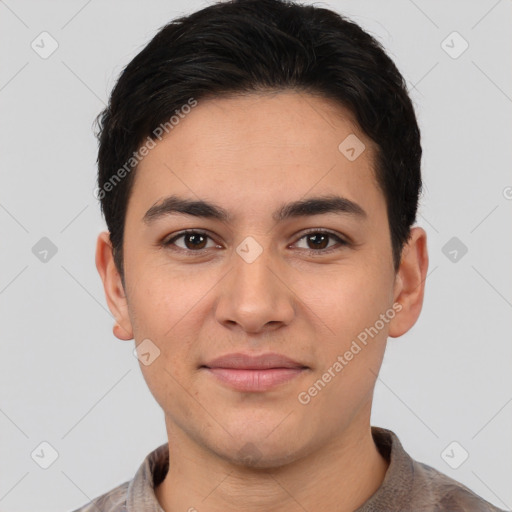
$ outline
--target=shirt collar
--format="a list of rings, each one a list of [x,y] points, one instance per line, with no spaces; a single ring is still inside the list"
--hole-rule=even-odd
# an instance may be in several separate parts
[[[127,491],[126,508],[126,512],[139,512],[142,510],[149,512],[165,512],[161,507],[155,495],[155,489],[163,480],[168,471],[169,457],[168,442],[161,445],[148,455],[129,484]]]
[[[371,430],[374,441],[380,453],[389,463],[385,477],[381,485],[373,495],[361,506],[354,512],[371,512],[379,510],[383,510],[383,506],[389,507],[392,503],[406,503],[411,492],[414,471],[412,459],[405,451],[398,438],[392,431],[381,427],[372,426]],[[167,474],[169,463],[169,455],[168,444],[164,443],[154,450],[147,456],[128,486],[126,500],[126,512],[137,512],[141,510],[152,512],[165,512],[161,507],[155,495],[155,489],[163,480]]]
[[[371,430],[374,441],[380,453],[389,464],[383,481],[376,491],[362,506],[355,510],[355,512],[375,512],[385,510],[391,510],[398,504],[403,505],[408,503],[412,493],[414,470],[414,460],[407,454],[395,433],[387,429],[379,427],[372,426]]]

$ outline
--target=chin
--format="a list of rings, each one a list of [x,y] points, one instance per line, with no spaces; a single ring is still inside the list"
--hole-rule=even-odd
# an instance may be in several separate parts
[[[297,459],[297,455],[292,449],[281,446],[281,452],[276,453],[248,441],[241,449],[234,453],[230,454],[229,461],[233,464],[250,469],[258,469],[265,470],[282,467],[292,462]]]
[[[307,449],[289,441],[294,437],[287,434],[279,436],[277,435],[269,435],[275,427],[264,428],[259,436],[253,431],[248,436],[248,429],[245,430],[245,435],[228,430],[233,433],[233,436],[227,436],[222,439],[222,443],[214,442],[210,444],[213,451],[220,457],[230,463],[239,466],[254,469],[269,469],[281,467],[293,462],[301,457]]]

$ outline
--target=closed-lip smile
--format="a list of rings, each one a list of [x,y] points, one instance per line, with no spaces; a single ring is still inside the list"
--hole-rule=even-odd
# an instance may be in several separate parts
[[[208,362],[200,367],[212,375],[222,383],[239,391],[254,392],[266,391],[291,380],[310,368],[282,354],[274,353],[268,353],[257,355],[253,355],[241,353],[231,353],[219,357]]]

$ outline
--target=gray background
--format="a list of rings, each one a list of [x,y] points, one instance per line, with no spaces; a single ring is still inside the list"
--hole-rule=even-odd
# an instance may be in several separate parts
[[[2,245],[0,283],[1,345],[0,380],[0,511],[69,511],[132,477],[147,453],[166,441],[163,413],[148,391],[133,353],[134,342],[121,342],[112,335],[113,320],[106,306],[102,286],[94,264],[95,237],[105,227],[94,195],[96,147],[92,126],[121,70],[167,20],[207,4],[197,1],[51,1],[0,0],[1,65],[0,70],[1,159],[0,218]],[[372,424],[394,429],[411,455],[460,481],[500,508],[512,508],[512,343],[512,268],[511,212],[512,208],[512,131],[511,0],[454,1],[331,1],[317,4],[333,8],[361,24],[383,43],[409,84],[423,136],[425,190],[417,223],[428,231],[431,263],[423,312],[416,326],[402,338],[391,339],[376,389]],[[440,455],[455,440],[469,453],[469,458],[455,470]],[[60,46],[45,60],[30,45],[46,30]],[[58,248],[42,262],[31,249],[45,236]],[[46,440],[58,453],[58,459],[46,470],[39,466],[51,453],[39,444]],[[455,59],[464,42],[453,35],[447,41],[451,57],[441,43],[456,30],[470,46]],[[31,457],[32,451],[42,454],[37,464]],[[453,236],[457,245],[443,248]],[[469,250],[462,256],[461,243]]]

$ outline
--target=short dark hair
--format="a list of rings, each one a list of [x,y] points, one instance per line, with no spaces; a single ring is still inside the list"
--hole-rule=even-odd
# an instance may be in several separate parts
[[[375,175],[386,201],[394,265],[398,270],[403,246],[410,236],[410,229],[415,220],[421,186],[421,153],[420,134],[413,106],[409,97],[404,79],[380,43],[353,22],[331,10],[284,0],[233,0],[214,4],[166,24],[124,69],[112,91],[108,105],[98,116],[98,188],[102,211],[109,229],[115,263],[124,283],[123,244],[126,211],[137,163],[133,156],[145,141],[156,141],[155,129],[169,121],[170,116],[191,101],[239,94],[291,90],[302,91],[333,100],[350,111],[364,133],[376,143]]]

